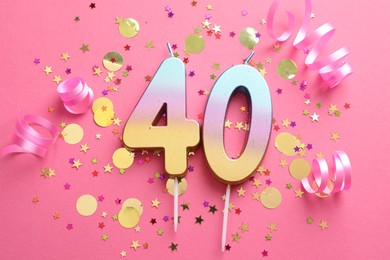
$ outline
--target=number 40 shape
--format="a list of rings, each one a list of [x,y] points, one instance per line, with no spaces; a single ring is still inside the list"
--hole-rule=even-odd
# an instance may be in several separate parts
[[[243,64],[234,66],[223,73],[216,82],[211,91],[206,108],[204,121],[203,138],[204,148],[207,161],[218,180],[227,184],[227,191],[225,205],[223,236],[223,245],[226,235],[227,207],[230,191],[230,185],[241,183],[249,177],[259,164],[265,152],[269,139],[272,116],[272,105],[268,87],[263,77],[253,68],[246,64],[253,55],[253,51]],[[128,120],[124,129],[123,138],[124,144],[130,148],[164,148],[165,171],[171,176],[175,178],[174,187],[174,227],[176,232],[178,220],[178,178],[184,175],[187,169],[187,160],[188,148],[196,146],[200,140],[200,129],[197,121],[186,119],[185,67],[180,59],[174,57],[171,48],[168,42],[170,57],[164,60]],[[224,148],[223,127],[228,103],[236,91],[242,91],[248,99],[251,125],[245,147],[240,157],[236,159],[229,159]],[[156,122],[161,116],[164,106],[167,112],[167,126],[156,126]]]

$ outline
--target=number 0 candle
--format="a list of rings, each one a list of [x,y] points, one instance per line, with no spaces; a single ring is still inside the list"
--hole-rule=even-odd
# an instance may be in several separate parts
[[[253,51],[244,64],[233,66],[222,74],[215,83],[210,93],[205,112],[203,130],[203,145],[206,158],[214,176],[220,181],[228,185],[225,198],[224,219],[222,235],[222,250],[223,252],[226,240],[226,235],[229,199],[230,195],[230,186],[241,183],[250,177],[260,163],[266,150],[271,130],[272,114],[272,107],[270,93],[266,81],[258,71],[246,64],[254,54]],[[244,93],[247,97],[250,114],[250,128],[245,148],[239,158],[233,159],[229,158],[224,147],[224,138],[223,134],[226,111],[230,99],[237,90]]]

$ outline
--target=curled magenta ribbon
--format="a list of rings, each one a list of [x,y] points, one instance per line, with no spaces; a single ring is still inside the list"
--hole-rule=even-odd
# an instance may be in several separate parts
[[[57,88],[57,91],[61,98],[67,111],[73,114],[79,114],[83,113],[87,111],[91,105],[94,97],[92,89],[88,87],[84,79],[76,77],[74,78],[68,79],[60,83]]]
[[[352,173],[350,161],[346,153],[342,151],[336,151],[333,156],[333,178],[330,176],[327,162],[324,158],[320,158],[314,159],[312,164],[310,176],[313,178],[317,188],[312,188],[311,181],[307,178],[301,180],[303,186],[305,190],[309,193],[323,193],[328,195],[334,193],[344,190],[349,190],[351,186],[351,181]],[[333,188],[328,186],[328,181],[331,179],[333,183]]]
[[[307,33],[311,17],[311,0],[305,0],[305,12],[302,24],[293,42],[293,46],[298,49],[303,49],[317,42],[314,47],[309,53],[305,60],[305,63],[310,70],[318,70],[321,77],[331,89],[332,88],[340,84],[342,80],[352,73],[352,69],[350,65],[341,60],[350,53],[345,47],[343,47],[324,58],[318,61],[317,60],[318,56],[334,33],[335,29],[331,24],[325,23],[308,36]],[[287,25],[287,29],[283,34],[278,37],[274,35],[273,28],[273,22],[277,8],[281,0],[274,0],[267,15],[267,30],[269,35],[274,39],[281,42],[286,41],[292,34],[294,29],[295,17],[291,12],[286,11],[288,19]]]
[[[2,152],[2,156],[12,153],[29,153],[34,154],[40,157],[45,157],[48,147],[55,142],[59,134],[55,126],[51,122],[44,118],[39,116],[33,115],[26,115],[22,116],[20,113],[16,125],[16,131],[13,138],[14,144],[4,147]],[[51,137],[46,137],[34,129],[30,124],[36,124],[41,126],[50,132]]]

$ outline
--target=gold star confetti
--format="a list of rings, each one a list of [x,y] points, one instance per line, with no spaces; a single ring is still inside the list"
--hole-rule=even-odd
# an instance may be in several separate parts
[[[263,184],[261,183],[260,179],[253,179],[253,185],[257,187],[255,188],[257,188]]]
[[[264,76],[267,74],[268,74],[268,73],[265,68],[263,68],[259,70],[263,77]]]
[[[237,191],[239,198],[240,196],[245,197],[245,195],[246,189],[245,191],[242,187],[238,190]]]
[[[156,199],[151,201],[152,203],[152,207],[158,208],[160,203],[162,202],[158,201],[157,197]]]
[[[89,51],[89,44],[82,44],[82,47],[81,45],[80,50],[82,50],[83,54],[84,53]]]
[[[338,111],[337,105],[330,104],[330,108],[328,110],[328,114],[332,116],[333,115],[335,115],[336,111]]]
[[[126,257],[126,251],[122,250],[120,254],[122,258],[123,257]]]
[[[105,172],[111,173],[111,171],[113,168],[114,167],[110,166],[109,162],[106,166],[102,166],[104,167],[104,172],[107,173]]]
[[[38,197],[33,197],[32,203],[33,202],[35,204],[37,204],[39,201]]]
[[[297,190],[295,190],[295,197],[297,197],[302,198],[302,197],[304,193],[300,188]]]
[[[287,129],[289,127],[291,123],[288,119],[284,119],[283,121],[282,119],[282,125],[286,127]]]
[[[241,130],[243,127],[242,122],[236,122],[235,126],[233,127],[239,131],[241,131]]]
[[[213,8],[214,7],[210,4],[209,4],[206,6],[207,10],[212,10]]]
[[[323,230],[328,228],[328,222],[324,220],[321,220],[320,224],[319,225],[322,231]]]
[[[61,53],[61,60],[64,60],[65,62],[70,58],[72,57],[67,53]]]
[[[102,72],[100,68],[101,67],[97,67],[92,70],[94,70],[93,75],[98,75],[99,77]]]
[[[114,118],[113,122],[113,126],[114,125],[120,126],[120,124],[122,121],[119,117],[115,117],[117,118]]]
[[[224,126],[226,127],[224,128],[229,128],[230,130],[232,123],[228,118],[225,122]]]
[[[340,140],[340,137],[338,133],[339,132],[332,132],[331,134],[331,138],[330,139],[336,142],[336,140],[337,142],[339,138]]]
[[[232,241],[235,242],[239,242],[242,237],[242,235],[241,237],[237,231],[236,233],[235,233],[231,235],[233,239]]]
[[[257,200],[260,201],[261,195],[258,191],[254,191],[256,192],[252,193],[252,198],[253,200]]]
[[[46,74],[47,75],[50,73],[52,73],[52,67],[50,66],[45,66],[45,69],[43,70]]]
[[[268,227],[267,228],[271,231],[269,232],[277,231],[277,225],[273,223],[270,223]]]
[[[88,153],[86,152],[90,149],[87,144],[82,145],[84,144],[79,145],[81,146],[80,152],[81,151],[85,153]]]
[[[49,178],[55,176],[55,170],[50,168],[45,168],[41,169],[41,176],[45,178]]]
[[[145,45],[146,48],[149,49],[154,48],[154,44],[153,41],[147,41]]]
[[[135,252],[139,246],[140,248],[140,245],[137,239],[136,241],[132,240],[132,242],[132,243],[130,247],[134,249]]]
[[[279,163],[279,167],[280,166],[284,168],[288,165],[286,160],[284,159],[280,159]]]
[[[210,29],[208,28],[210,28],[210,22],[207,20],[205,20],[205,21],[200,24],[202,24],[202,28]]]
[[[248,224],[242,223],[240,227],[239,228],[242,232],[249,231],[249,229]]]
[[[73,163],[72,167],[77,169],[78,171],[79,169],[79,167],[82,166],[82,162],[81,164],[80,160],[74,160]]]
[[[53,215],[54,220],[55,219],[59,219],[60,215],[58,212],[55,212]]]
[[[57,83],[58,85],[62,80],[60,75],[59,75],[55,75],[53,81]]]

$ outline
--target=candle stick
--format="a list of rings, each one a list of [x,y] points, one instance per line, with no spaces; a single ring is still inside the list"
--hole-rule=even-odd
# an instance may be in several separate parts
[[[227,187],[225,197],[225,202],[223,216],[223,220],[222,237],[222,251],[226,250],[225,249],[226,239],[227,228],[228,218],[228,209],[230,201],[230,185],[227,185]]]
[[[164,149],[165,170],[174,181],[174,230],[177,231],[178,221],[178,178],[183,177],[187,170],[188,165],[187,158],[189,148],[197,146],[200,140],[200,134],[198,122],[186,118],[186,102],[185,79],[186,76],[184,63],[173,55],[172,48],[168,42],[167,45],[170,56],[163,61],[129,118],[124,129],[123,138],[124,143],[127,147],[143,149],[152,148],[160,148]],[[157,126],[156,124],[162,115],[164,106],[166,109],[167,122],[166,126]]]
[[[245,61],[244,64],[237,65],[230,68],[221,75],[215,83],[210,93],[207,103],[204,117],[203,134],[203,145],[206,158],[214,177],[227,185],[222,230],[222,252],[225,248],[228,216],[228,211],[231,185],[235,185],[243,182],[248,179],[260,163],[267,147],[271,130],[272,114],[272,105],[269,90],[266,82],[261,74],[255,69],[247,64],[254,54],[253,51]],[[250,113],[250,127],[246,144],[245,149],[238,158],[232,159],[227,156],[224,146],[224,139],[223,134],[225,117],[228,104],[231,97],[237,91],[244,93],[248,100],[248,105]]]

